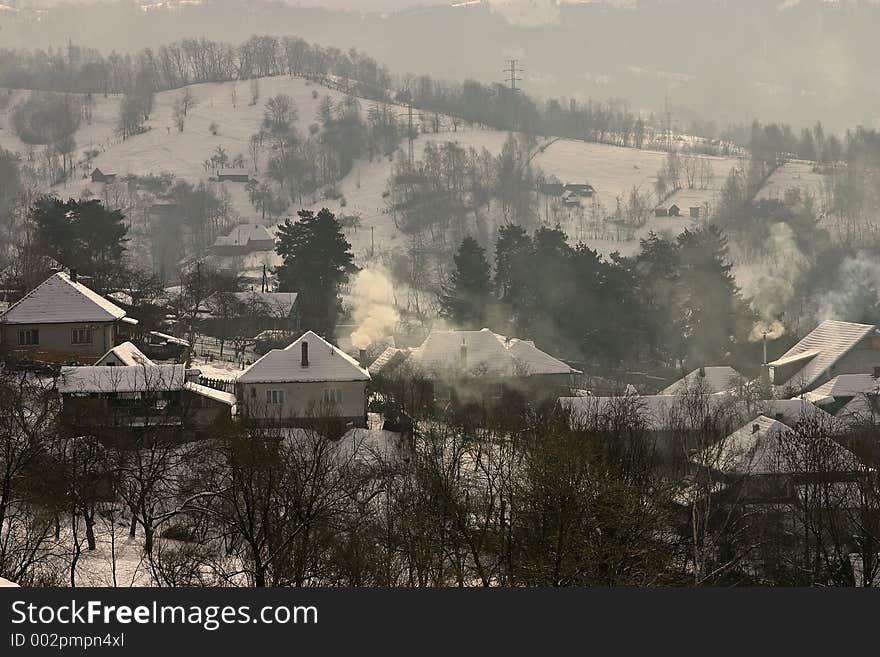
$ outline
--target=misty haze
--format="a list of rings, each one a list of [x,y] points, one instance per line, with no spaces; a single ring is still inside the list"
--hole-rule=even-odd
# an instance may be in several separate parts
[[[0,0],[0,582],[27,587],[271,587],[876,586],[880,579],[880,90],[877,71],[880,3],[867,0],[591,0],[304,0],[289,3],[266,0]]]

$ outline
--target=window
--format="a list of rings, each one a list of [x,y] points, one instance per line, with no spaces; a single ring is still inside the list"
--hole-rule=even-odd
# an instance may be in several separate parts
[[[284,404],[284,390],[266,390],[266,403],[272,405]]]
[[[19,345],[39,345],[39,329],[21,329],[18,331]]]
[[[338,404],[342,402],[342,390],[338,388],[329,388],[323,390],[323,402],[329,404]]]
[[[90,328],[74,328],[72,331],[72,344],[77,345],[92,344],[92,332]]]

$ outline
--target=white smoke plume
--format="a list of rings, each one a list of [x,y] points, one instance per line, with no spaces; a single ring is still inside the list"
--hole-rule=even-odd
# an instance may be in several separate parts
[[[828,292],[817,300],[816,318],[819,322],[830,319],[849,321],[866,321],[880,303],[878,292],[880,288],[880,265],[875,256],[865,252],[859,252],[855,255],[847,257],[838,268],[832,292]]]
[[[794,282],[809,269],[809,260],[798,247],[791,226],[786,223],[776,223],[771,226],[766,255],[762,262],[738,268],[736,272],[737,281],[744,295],[749,298],[752,309],[759,315],[760,319],[753,328],[749,337],[750,341],[760,341],[765,336],[771,340],[781,337],[786,329],[778,317],[792,301],[794,294]]]
[[[367,268],[360,271],[354,279],[349,299],[352,309],[352,316],[358,328],[350,335],[354,348],[365,349],[381,338],[390,334],[394,329],[399,317],[394,301],[394,288],[391,278],[383,268]]]

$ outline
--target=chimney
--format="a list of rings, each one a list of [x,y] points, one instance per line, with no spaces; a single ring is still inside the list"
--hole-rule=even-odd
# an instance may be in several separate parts
[[[363,349],[359,349],[359,363],[362,367],[366,367],[367,354],[366,349],[361,348]]]
[[[69,277],[70,281],[74,283],[78,283],[78,274],[77,269],[73,268],[70,269]]]
[[[705,378],[706,372],[705,373],[705,368],[704,366],[700,366],[699,369],[699,375],[701,378]]]
[[[466,342],[463,336],[460,348],[460,360],[462,365],[466,365],[467,357],[467,347]]]
[[[301,344],[301,363],[302,367],[308,367],[309,363],[308,342],[304,340]]]
[[[752,425],[752,434],[753,434],[757,433],[760,429],[760,425],[757,423],[756,423]]]

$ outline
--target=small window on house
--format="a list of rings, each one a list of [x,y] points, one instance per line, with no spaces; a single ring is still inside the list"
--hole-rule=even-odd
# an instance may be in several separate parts
[[[284,404],[284,390],[266,390],[266,403],[272,405]]]
[[[20,329],[18,332],[19,345],[39,345],[39,333],[38,329]]]
[[[92,344],[92,331],[88,328],[74,328],[72,331],[72,344],[77,345]]]
[[[323,402],[329,404],[337,404],[342,403],[342,390],[339,388],[328,388],[323,390]]]

